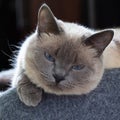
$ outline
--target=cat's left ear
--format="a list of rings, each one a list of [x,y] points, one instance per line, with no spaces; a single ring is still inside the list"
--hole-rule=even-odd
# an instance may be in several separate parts
[[[57,22],[55,18],[55,17],[49,7],[45,4],[43,4],[39,10],[38,15],[38,26],[37,27],[39,35],[41,33],[48,33],[59,34],[60,31],[58,25],[57,26]]]
[[[98,55],[101,55],[104,50],[108,45],[111,41],[113,37],[114,33],[112,30],[107,30],[105,31],[99,32],[91,36],[85,40],[85,44],[88,46],[90,46],[96,49],[98,53]]]

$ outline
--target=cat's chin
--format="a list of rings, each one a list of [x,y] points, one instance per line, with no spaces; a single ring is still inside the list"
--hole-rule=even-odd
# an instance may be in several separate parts
[[[42,87],[42,88],[45,92],[54,94],[59,95],[64,95],[69,93],[70,95],[72,88],[71,86],[65,86],[62,82],[60,83],[52,82],[48,82],[40,87]]]
[[[86,85],[81,87],[76,85],[75,86],[67,85],[63,84],[62,82],[58,84],[54,83],[56,82],[52,83],[42,86],[45,92],[58,95],[78,95],[87,94],[96,88],[99,83],[99,81],[95,81],[97,82],[91,82],[90,84],[86,84]]]

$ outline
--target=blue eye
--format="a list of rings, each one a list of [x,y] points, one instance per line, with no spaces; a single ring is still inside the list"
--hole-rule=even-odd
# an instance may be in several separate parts
[[[82,63],[81,65],[76,65],[72,66],[72,69],[76,70],[80,70],[84,68],[85,67]]]
[[[46,59],[51,62],[55,62],[55,61],[54,57],[49,54],[46,52],[44,54]]]

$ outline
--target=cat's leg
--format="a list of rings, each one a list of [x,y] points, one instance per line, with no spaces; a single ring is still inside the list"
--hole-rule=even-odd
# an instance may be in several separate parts
[[[21,79],[22,80],[19,80],[17,87],[17,91],[20,99],[22,102],[28,106],[37,106],[40,102],[42,98],[42,89],[37,87],[37,86],[30,82],[29,78],[28,78],[24,73]]]
[[[0,91],[3,91],[7,89],[11,86],[11,81],[14,75],[14,69],[9,69],[11,70],[8,70],[0,72]]]

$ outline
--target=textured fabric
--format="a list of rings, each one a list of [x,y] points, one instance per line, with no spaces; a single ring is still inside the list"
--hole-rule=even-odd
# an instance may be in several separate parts
[[[76,96],[59,96],[47,94],[45,94],[44,93],[42,102],[36,107],[28,107],[21,103],[16,93],[15,89],[7,91],[7,92],[3,94],[0,98],[0,120],[120,120],[120,69],[116,69],[112,70],[106,71],[102,80],[98,87],[93,91],[86,95]]]

